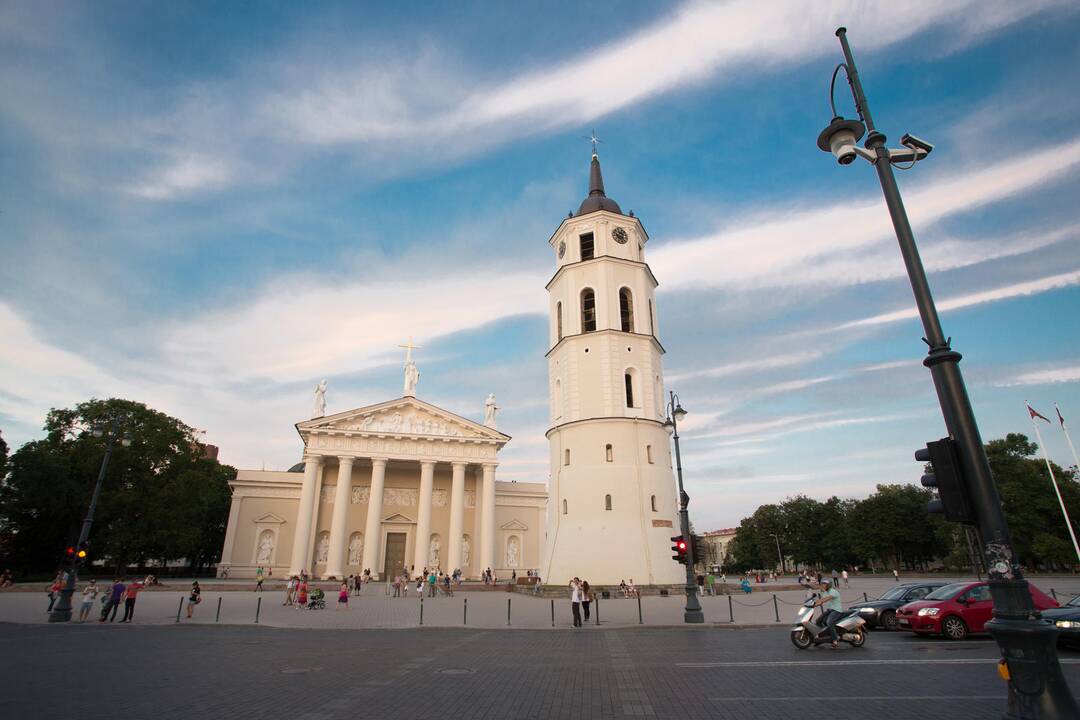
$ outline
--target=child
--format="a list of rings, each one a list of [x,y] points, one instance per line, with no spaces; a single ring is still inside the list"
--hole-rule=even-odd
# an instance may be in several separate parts
[[[347,583],[343,582],[340,587],[338,601],[336,609],[339,610],[343,609],[347,610],[349,609],[348,602],[349,595]]]

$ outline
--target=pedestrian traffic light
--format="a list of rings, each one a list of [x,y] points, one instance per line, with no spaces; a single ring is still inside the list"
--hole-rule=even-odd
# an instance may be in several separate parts
[[[932,470],[922,476],[921,483],[924,487],[936,489],[938,497],[929,503],[927,509],[931,513],[943,513],[948,521],[967,523],[975,523],[975,518],[966,484],[960,464],[956,444],[951,438],[944,438],[927,444],[925,449],[921,449],[915,453],[915,459],[921,462],[929,462]]]
[[[688,565],[688,548],[686,540],[682,535],[671,537],[673,554],[672,558],[681,564]]]
[[[704,565],[706,560],[705,555],[705,544],[702,536],[696,534],[691,536],[691,551],[694,565]]]
[[[67,546],[64,551],[64,554],[67,559],[71,559],[75,557],[76,553],[76,550],[74,546]]]

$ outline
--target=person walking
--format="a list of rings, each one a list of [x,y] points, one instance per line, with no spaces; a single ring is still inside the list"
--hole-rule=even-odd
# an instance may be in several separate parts
[[[894,582],[898,582],[899,578],[898,570],[894,568],[892,571],[892,573],[894,577]]]
[[[850,587],[849,578],[849,571],[845,568],[841,573],[845,588],[846,587]]]
[[[582,597],[582,603],[584,614],[584,621],[587,622],[590,620],[590,610],[592,599],[591,589],[589,583],[586,581],[582,581],[581,585]]]
[[[123,599],[125,608],[123,618],[120,623],[130,623],[133,618],[134,609],[138,593],[144,586],[137,581],[132,581],[126,588],[123,595]]]
[[[286,585],[285,598],[283,606],[293,605],[294,603],[295,594],[298,583],[297,577],[295,575],[290,577]]]
[[[109,618],[109,622],[115,621],[115,617],[123,594],[126,589],[122,578],[116,578],[110,590],[110,594],[108,600],[103,608],[99,622],[105,622],[111,611],[111,618]]]
[[[201,602],[201,588],[198,581],[193,581],[188,600],[186,617],[191,620],[193,616],[194,607]]]
[[[46,612],[50,614],[56,601],[60,596],[63,585],[63,577],[64,573],[62,571],[57,574],[52,583],[50,584],[48,592],[49,604]]]
[[[308,584],[306,578],[302,577],[297,587],[296,596],[296,609],[304,609],[308,601]]]
[[[262,566],[259,566],[256,571],[255,577],[256,579],[256,586],[254,589],[255,592],[261,592],[263,588],[264,576],[264,570]]]
[[[85,622],[89,615],[93,605],[98,595],[99,590],[95,579],[91,579],[82,592],[82,600],[80,608],[79,623]]]
[[[336,610],[348,610],[349,608],[348,604],[349,598],[348,586],[347,583],[343,582],[340,587]]]
[[[582,627],[581,612],[581,604],[582,598],[581,591],[580,578],[574,577],[570,584],[573,623],[573,627],[577,628]]]
[[[434,598],[436,593],[436,584],[437,578],[435,568],[429,571],[428,577],[429,593],[429,597]]]

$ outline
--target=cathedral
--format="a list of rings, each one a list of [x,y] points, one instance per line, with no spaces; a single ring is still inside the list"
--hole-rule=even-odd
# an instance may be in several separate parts
[[[277,576],[306,572],[317,578],[339,578],[368,570],[381,580],[407,569],[414,574],[433,566],[477,579],[489,567],[500,577],[537,571],[545,583],[564,584],[577,575],[599,585],[633,580],[638,585],[682,585],[684,569],[670,558],[670,537],[678,533],[677,503],[665,409],[662,356],[656,321],[655,290],[657,282],[644,258],[648,236],[641,222],[605,194],[599,159],[593,150],[587,196],[548,240],[556,261],[554,275],[546,286],[549,294],[550,483],[499,482],[496,478],[499,451],[512,439],[497,429],[495,399],[490,395],[480,422],[416,398],[419,373],[407,345],[402,398],[325,416],[325,381],[317,388],[313,417],[295,424],[303,446],[303,461],[286,471],[240,470],[232,484],[232,502],[220,566],[234,577],[253,577],[258,567],[271,568]]]

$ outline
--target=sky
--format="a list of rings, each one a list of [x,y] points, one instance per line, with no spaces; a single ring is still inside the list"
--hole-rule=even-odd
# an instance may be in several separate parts
[[[499,428],[514,437],[501,454],[500,480],[547,481],[547,283],[555,267],[547,239],[587,192],[590,132],[596,130],[608,194],[641,219],[651,236],[645,255],[658,279],[657,318],[667,381],[689,413],[681,434],[686,484],[697,529],[732,527],[757,507],[792,495],[866,497],[878,483],[918,483],[915,449],[945,434],[905,271],[873,167],[861,160],[843,168],[815,145],[830,117],[829,80],[842,54],[833,30],[845,24],[875,120],[893,145],[908,131],[936,145],[929,158],[897,176],[947,334],[953,339],[984,440],[1032,431],[1024,401],[1054,419],[1054,402],[1080,432],[1080,49],[1080,7],[1067,1],[600,3],[44,3],[9,0],[0,14],[0,430],[12,448],[39,436],[48,409],[111,396],[139,400],[201,429],[229,465],[282,470],[299,460],[302,446],[292,424],[310,416],[314,386],[328,379],[328,414],[400,396],[402,343],[413,337],[422,399],[479,421],[489,391],[500,401]],[[1051,459],[1065,466],[1075,463],[1057,423],[1040,427]],[[835,90],[838,112],[855,115],[843,80]]]

